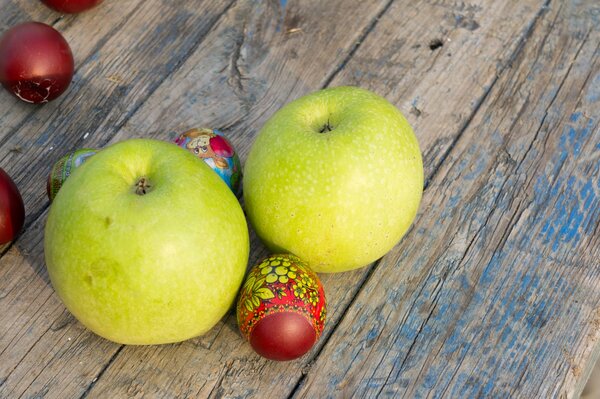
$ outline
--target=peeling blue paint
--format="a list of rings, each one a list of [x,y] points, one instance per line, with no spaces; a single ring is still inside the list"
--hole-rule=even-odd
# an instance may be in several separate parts
[[[468,181],[473,180],[478,177],[479,177],[482,172],[484,171],[485,167],[487,164],[487,157],[483,156],[481,156],[477,158],[477,159],[474,166],[470,172],[465,175],[464,174],[464,179]]]
[[[553,252],[559,251],[562,244],[576,244],[581,238],[581,234],[589,234],[591,230],[589,226],[597,222],[598,216],[594,209],[600,207],[599,196],[593,187],[595,181],[599,181],[596,176],[588,179],[571,176],[566,179],[562,177],[557,178],[552,187],[548,187],[549,182],[553,176],[542,175],[537,178],[534,190],[536,197],[536,203],[541,204],[546,203],[553,207],[552,214],[543,224],[540,233],[544,244],[549,245]],[[582,127],[580,123],[584,121],[582,112],[575,112],[569,118],[570,124],[566,126],[559,140],[559,152],[554,163],[553,175],[557,174],[565,161],[570,157],[575,158],[580,156],[582,147],[591,135],[594,124],[593,119],[588,119]]]
[[[582,115],[582,112],[574,112],[570,117],[570,121],[571,123],[575,123],[578,122],[578,121]]]

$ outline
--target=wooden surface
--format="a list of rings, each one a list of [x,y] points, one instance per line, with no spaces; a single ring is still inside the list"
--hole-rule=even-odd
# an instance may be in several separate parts
[[[3,248],[0,263],[0,397],[309,397],[577,397],[600,352],[600,4],[595,0],[482,0],[462,3],[451,0],[210,1],[108,0],[92,11],[74,16],[60,16],[35,1],[0,0],[0,32],[21,21],[37,20],[52,24],[63,33],[73,48],[78,69],[70,90],[53,103],[33,108],[0,91],[0,166],[13,176],[24,197],[28,214],[25,231],[14,243]],[[314,90],[346,83],[377,91],[399,107],[414,127],[424,155],[426,186],[420,212],[410,232],[389,254],[375,264],[354,272],[322,276],[330,309],[325,333],[314,349],[299,361],[278,364],[259,358],[241,338],[232,313],[205,336],[175,345],[141,347],[121,346],[94,336],[69,315],[50,286],[43,258],[43,230],[49,204],[45,196],[45,179],[53,162],[73,148],[102,146],[130,137],[169,138],[188,127],[202,125],[223,128],[245,160],[254,136],[269,116],[286,102]],[[251,264],[267,253],[257,239],[252,238]]]

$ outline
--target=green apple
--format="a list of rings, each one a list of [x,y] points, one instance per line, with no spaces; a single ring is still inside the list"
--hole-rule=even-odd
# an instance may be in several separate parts
[[[314,270],[320,272],[340,272],[365,266],[386,254],[403,236],[414,219],[421,199],[423,187],[423,168],[418,142],[409,124],[397,108],[381,97],[369,91],[353,87],[337,87],[316,92],[291,102],[273,115],[262,128],[248,156],[245,167],[244,196],[247,214],[258,235],[273,252],[290,252],[307,261]]]
[[[45,232],[45,256],[51,282],[66,306],[81,323],[102,337],[122,344],[158,344],[176,342],[203,334],[216,324],[232,305],[245,274],[249,251],[249,235],[243,212],[236,198],[226,184],[203,162],[187,151],[173,144],[154,140],[135,139],[118,143],[99,152],[74,171],[61,188],[50,209]]]

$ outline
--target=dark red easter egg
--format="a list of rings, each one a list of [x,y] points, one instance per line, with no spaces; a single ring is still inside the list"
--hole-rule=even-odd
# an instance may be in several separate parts
[[[21,230],[23,226],[25,215],[24,204],[20,193],[16,185],[10,177],[4,170],[0,168],[0,245],[5,244],[13,240]]]
[[[280,312],[271,314],[258,321],[253,330],[250,337],[250,344],[257,353],[264,357],[272,360],[285,361],[294,359],[303,355],[309,351],[315,343],[317,336],[314,327],[307,317],[295,312]]]
[[[51,8],[59,12],[66,13],[77,13],[85,11],[94,7],[102,2],[104,0],[42,0],[42,2]]]
[[[4,33],[0,39],[0,82],[10,92],[25,102],[38,104],[47,102],[56,98],[66,90],[70,84],[74,73],[74,60],[70,47],[62,35],[53,28],[45,24],[36,22],[28,22],[15,26]]]
[[[326,302],[323,287],[317,275],[303,262],[295,256],[286,254],[284,255],[273,255],[263,260],[250,271],[240,294],[237,306],[237,315],[240,331],[258,354],[269,359],[282,361],[295,359],[307,353],[317,341],[323,330],[326,314]]]

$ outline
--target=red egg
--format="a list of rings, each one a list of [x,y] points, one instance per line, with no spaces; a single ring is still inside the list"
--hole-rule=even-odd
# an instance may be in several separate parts
[[[94,7],[102,2],[104,0],[42,0],[42,2],[51,8],[59,12],[66,13],[77,13],[85,11]]]
[[[4,170],[0,168],[0,245],[5,244],[13,240],[22,229],[25,215],[23,201],[20,193],[17,187],[11,178]]]
[[[237,306],[237,318],[241,333],[250,343],[254,350],[263,357],[273,360],[283,361],[295,359],[307,353],[319,338],[323,330],[326,316],[326,302],[323,287],[317,275],[303,262],[298,257],[291,255],[272,255],[262,261],[250,271],[241,292]]]
[[[70,84],[74,73],[74,59],[69,45],[60,33],[53,28],[45,24],[36,22],[28,22],[15,26],[4,33],[0,40],[0,82],[8,90],[23,101],[30,103],[45,103],[56,98],[64,92]]]

